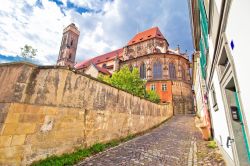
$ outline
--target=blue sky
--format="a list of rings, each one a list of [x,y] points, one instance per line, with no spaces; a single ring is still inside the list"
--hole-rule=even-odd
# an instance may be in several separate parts
[[[175,49],[179,44],[182,52],[188,51],[189,56],[193,50],[189,20],[188,7],[187,0],[121,0],[15,0],[12,1],[6,1],[0,7],[0,63],[3,62],[19,60],[20,48],[27,44],[31,45],[38,50],[36,60],[41,64],[55,64],[58,56],[63,28],[72,22],[76,24],[81,32],[78,45],[76,61],[78,62],[122,47],[138,32],[143,31],[157,25],[170,44],[170,48]]]

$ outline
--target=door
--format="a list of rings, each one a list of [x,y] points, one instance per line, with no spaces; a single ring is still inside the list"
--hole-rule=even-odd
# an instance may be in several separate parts
[[[249,151],[247,139],[245,129],[243,124],[242,113],[240,108],[238,94],[237,94],[234,82],[233,77],[232,77],[225,87],[225,91],[227,103],[229,111],[230,120],[232,125],[233,133],[234,136],[232,138],[228,137],[227,144],[228,147],[232,145],[234,142],[236,149],[236,153],[240,163],[240,166],[245,166],[250,165],[248,158],[249,156]]]

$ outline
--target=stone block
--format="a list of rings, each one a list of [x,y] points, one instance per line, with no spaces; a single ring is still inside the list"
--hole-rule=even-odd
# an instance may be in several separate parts
[[[12,137],[13,136],[0,136],[0,148],[10,146],[11,141]]]
[[[7,113],[1,113],[0,111],[0,123],[4,123],[5,119],[6,119]]]
[[[23,146],[11,146],[13,147],[0,148],[0,160],[13,161],[20,161],[23,156],[24,148]]]
[[[43,108],[43,114],[50,115],[56,115],[58,113],[58,109],[55,107],[47,107],[47,106]]]
[[[12,103],[9,108],[9,113],[19,113],[25,111],[27,109],[27,105],[26,104]]]
[[[35,132],[36,128],[36,123],[19,123],[17,129],[16,128],[16,133],[14,133],[18,135],[19,134],[30,134]]]
[[[82,122],[77,122],[79,121],[72,123],[67,122],[63,122],[59,124],[60,128],[60,130],[68,129],[72,129],[72,127],[76,128],[80,130],[83,130],[84,128],[84,123]]]
[[[28,105],[23,111],[25,112],[23,113],[36,114],[42,114],[43,113],[43,109],[42,108],[44,107],[37,105]]]
[[[20,114],[19,121],[19,122],[24,123],[42,123],[44,120],[45,115],[39,114]]]
[[[11,142],[11,145],[15,146],[16,145],[23,145],[25,141],[26,137],[26,135],[14,135]]]
[[[2,135],[15,135],[16,134],[16,130],[17,130],[19,124],[17,123],[6,123],[8,124],[4,124]]]
[[[19,157],[8,159],[10,158],[6,159],[1,159],[0,157],[0,165],[3,166],[16,166],[20,165],[22,157],[20,155]]]
[[[9,113],[6,118],[5,123],[18,123],[20,114],[18,113]]]

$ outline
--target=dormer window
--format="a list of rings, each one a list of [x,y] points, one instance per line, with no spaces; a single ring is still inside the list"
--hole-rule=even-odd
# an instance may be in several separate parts
[[[141,41],[143,38],[140,38]]]
[[[132,43],[135,43],[135,41],[132,41]]]
[[[156,35],[160,36],[162,35],[158,34]]]
[[[148,38],[152,36],[150,35],[149,35]]]

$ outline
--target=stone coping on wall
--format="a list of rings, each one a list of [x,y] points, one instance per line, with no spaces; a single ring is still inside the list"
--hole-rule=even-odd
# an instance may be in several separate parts
[[[135,96],[143,100],[151,102],[152,104],[161,105],[165,105],[170,103],[154,103],[147,99],[140,96],[135,95],[130,93],[127,91],[120,88],[114,86],[103,81],[96,78],[92,77],[89,75],[79,71],[77,69],[70,67],[66,66],[50,65],[44,65],[42,66],[38,65],[28,62],[24,61],[20,61],[20,62],[1,63],[0,62],[0,67],[9,66],[15,65],[13,66],[22,65],[26,65],[34,68],[41,69],[59,69],[68,70],[74,73],[74,74],[78,74],[86,77],[90,79],[109,86],[124,92],[128,93],[133,96]],[[1,100],[0,102],[2,102]]]

